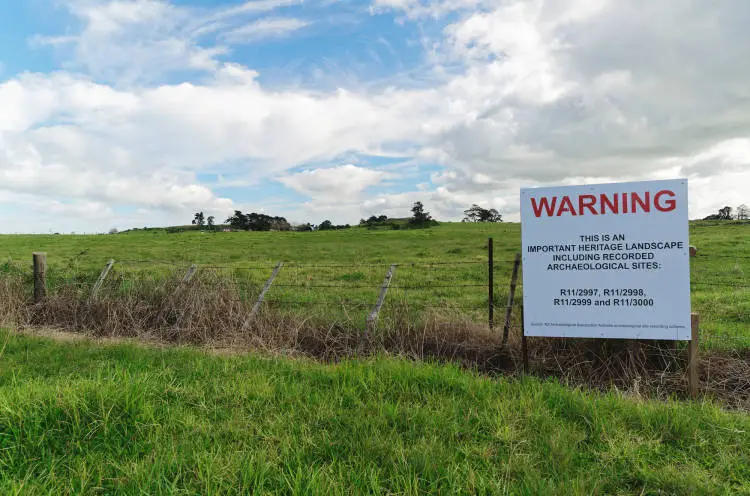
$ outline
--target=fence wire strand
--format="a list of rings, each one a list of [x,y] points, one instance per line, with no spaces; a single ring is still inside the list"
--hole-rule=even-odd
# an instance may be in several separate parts
[[[395,266],[396,270],[390,283],[382,312],[442,310],[462,310],[476,315],[488,310],[487,280],[490,271],[487,261],[411,261],[392,263],[306,263],[285,262],[262,304],[271,307],[349,307],[368,311],[374,307],[388,267]],[[146,293],[171,292],[185,287],[227,291],[230,298],[239,298],[248,304],[255,303],[277,263],[252,265],[196,264],[197,270],[189,282],[184,281],[192,262],[142,259],[116,260],[99,293],[137,295],[142,286],[154,286]],[[700,333],[702,345],[718,345],[730,348],[750,348],[750,335],[732,335],[733,330],[750,324],[750,279],[738,266],[738,261],[750,260],[750,256],[701,254],[691,258],[691,289],[694,307],[700,307],[707,319],[701,323]],[[52,293],[68,290],[90,295],[106,260],[83,270],[79,261],[66,267],[48,269],[48,289]],[[494,322],[496,330],[502,327],[514,260],[495,259],[493,269],[495,280]],[[0,275],[19,276],[31,281],[31,264],[9,260],[0,266]],[[513,305],[518,305],[523,293],[523,267],[519,266],[518,280]],[[703,264],[711,259],[731,260],[723,269]],[[517,325],[519,311],[515,310],[512,316]],[[717,304],[725,305],[715,310]]]

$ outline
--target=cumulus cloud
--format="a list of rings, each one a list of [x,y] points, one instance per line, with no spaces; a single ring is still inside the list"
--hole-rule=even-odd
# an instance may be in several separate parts
[[[332,199],[339,201],[359,196],[367,188],[373,186],[392,176],[390,173],[356,166],[351,164],[324,169],[313,169],[277,178],[280,182],[298,192],[309,196],[315,199]]]
[[[256,0],[233,6],[221,6],[211,9],[175,5],[165,0],[70,0],[67,4],[70,12],[82,25],[81,33],[73,36],[33,36],[30,41],[36,45],[50,45],[64,49],[68,47],[72,50],[72,58],[66,66],[76,69],[82,69],[98,78],[118,85],[161,81],[169,74],[189,71],[214,72],[220,65],[220,57],[229,54],[229,47],[235,43],[247,43],[255,33],[258,38],[295,30],[307,25],[310,21],[276,18],[248,23],[249,18],[299,3],[295,0]]]
[[[403,15],[402,22],[418,31],[422,23],[442,23],[439,32],[424,30],[426,72],[418,84],[402,86],[398,77],[362,87],[323,92],[313,87],[268,87],[252,67],[226,61],[232,44],[250,42],[255,35],[295,32],[307,21],[275,15],[295,0],[263,0],[207,9],[181,6],[162,0],[72,0],[71,11],[81,22],[81,32],[36,40],[71,50],[70,61],[60,73],[16,75],[0,83],[0,189],[94,205],[128,204],[150,209],[229,208],[233,205],[196,178],[202,173],[215,170],[229,177],[276,178],[289,188],[312,198],[309,203],[293,206],[300,212],[327,212],[347,220],[385,208],[401,215],[418,198],[442,218],[457,219],[472,202],[494,207],[514,218],[520,186],[688,176],[691,181],[691,216],[704,216],[725,202],[747,203],[750,126],[750,31],[750,3],[732,0],[712,6],[698,0],[682,2],[626,2],[599,0],[590,2],[443,0],[375,0],[374,15]],[[361,155],[401,156],[418,166],[442,166],[425,184],[423,176],[407,193],[387,194],[374,190],[389,178],[380,166],[341,165],[341,157]],[[202,78],[177,77],[178,71],[200,71]]]
[[[448,130],[439,134],[420,153],[444,164],[456,172],[456,181],[447,183],[457,189],[475,189],[475,183],[465,179],[479,173],[500,181],[518,178],[537,183],[559,183],[576,176],[598,179],[652,178],[668,171],[694,176],[698,171],[695,166],[673,168],[675,164],[693,164],[693,158],[709,152],[714,160],[724,161],[729,148],[720,144],[750,136],[748,88],[741,83],[750,76],[746,65],[737,62],[750,57],[750,44],[734,42],[748,36],[744,28],[750,20],[750,6],[732,1],[708,12],[700,1],[671,4],[599,2],[569,4],[533,1],[504,4],[487,12],[471,12],[445,28],[444,52],[465,62],[466,72],[452,80],[453,88],[474,88],[481,99],[474,98],[474,111]],[[693,215],[703,215],[706,210],[693,208]]]
[[[225,47],[204,47],[199,45],[192,35],[195,22],[188,11],[161,0],[118,0],[107,2],[73,0],[70,4],[70,11],[84,25],[81,33],[72,40],[73,59],[67,66],[82,69],[98,78],[117,84],[159,80],[164,74],[178,70],[192,70],[209,71],[217,67],[215,57],[225,51]]]

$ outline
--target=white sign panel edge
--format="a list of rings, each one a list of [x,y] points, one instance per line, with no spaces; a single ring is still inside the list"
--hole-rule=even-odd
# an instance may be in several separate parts
[[[690,271],[686,179],[676,179],[521,189],[521,205],[525,334],[529,336],[690,340]]]

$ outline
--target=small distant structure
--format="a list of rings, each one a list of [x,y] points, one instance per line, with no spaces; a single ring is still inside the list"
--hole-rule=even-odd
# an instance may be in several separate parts
[[[697,249],[695,246],[691,245],[689,247],[690,257],[695,257],[697,253]]]
[[[232,229],[230,228],[224,228],[223,227],[222,232],[232,232]]]

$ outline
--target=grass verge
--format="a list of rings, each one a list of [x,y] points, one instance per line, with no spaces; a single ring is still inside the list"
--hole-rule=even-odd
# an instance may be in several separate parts
[[[750,419],[746,414],[725,412],[713,404],[640,401],[612,393],[590,393],[531,378],[494,380],[447,365],[420,364],[385,358],[325,365],[306,360],[212,355],[192,349],[157,349],[125,344],[105,345],[85,341],[64,343],[3,332],[0,336],[0,488],[3,494],[271,494],[500,494],[657,494],[750,494]]]
[[[33,303],[25,293],[23,282],[17,278],[0,278],[0,325],[23,329],[53,328],[95,337],[136,338],[154,342],[230,348],[237,350],[255,350],[289,356],[303,356],[329,362],[358,357],[363,358],[385,353],[419,361],[432,360],[455,363],[487,373],[517,375],[522,369],[519,315],[515,315],[511,322],[508,342],[503,346],[502,332],[474,322],[464,314],[449,306],[416,313],[409,304],[395,305],[392,312],[381,317],[376,327],[365,330],[362,322],[348,314],[345,307],[321,306],[314,312],[302,314],[271,307],[263,309],[252,320],[247,320],[252,302],[242,296],[227,279],[209,278],[204,274],[198,276],[188,285],[181,285],[179,277],[139,281],[127,288],[103,291],[95,298],[75,287],[66,287],[48,296],[41,303]],[[545,377],[554,376],[569,384],[601,389],[617,389],[648,397],[666,399],[675,394],[685,395],[687,388],[685,343],[662,343],[650,341],[579,339],[568,340],[529,338],[530,372]],[[727,407],[750,410],[750,355],[747,350],[717,350],[703,348],[699,356],[700,394],[709,395]]]

